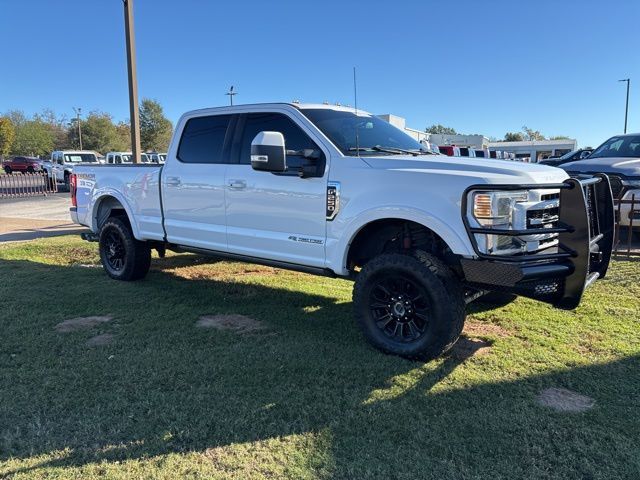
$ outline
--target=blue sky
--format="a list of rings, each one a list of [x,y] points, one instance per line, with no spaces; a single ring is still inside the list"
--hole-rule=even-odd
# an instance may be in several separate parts
[[[640,38],[638,34],[639,0],[379,1],[340,0],[294,1],[134,0],[140,96],[158,99],[173,122],[186,110],[227,104],[226,90],[233,84],[238,92],[236,103],[292,101],[353,103],[352,68],[357,66],[359,107],[375,113],[393,113],[407,118],[407,125],[420,130],[433,123],[442,123],[465,133],[480,133],[501,138],[506,131],[515,131],[526,125],[549,135],[567,135],[577,138],[580,145],[595,145],[623,130],[625,86],[617,79],[632,77],[628,131],[640,131]],[[30,114],[47,107],[72,116],[72,107],[110,112],[116,120],[128,119],[128,105],[122,0],[0,0],[0,57],[3,72],[0,76],[0,112],[18,108]]]

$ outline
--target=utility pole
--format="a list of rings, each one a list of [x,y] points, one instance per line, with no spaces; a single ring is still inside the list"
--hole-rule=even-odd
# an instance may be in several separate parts
[[[231,86],[229,90],[225,95],[229,96],[230,101],[230,105],[233,106],[233,96],[237,95],[237,92],[234,91],[234,86]]]
[[[78,130],[79,142],[80,150],[83,150],[82,141],[81,126],[80,119],[81,111],[81,107],[75,108],[77,107],[73,107],[73,109],[76,114],[76,118]]]
[[[627,131],[627,127],[628,111],[629,99],[630,79],[628,78],[626,79],[622,79],[618,81],[621,82],[625,82],[627,83],[626,94],[626,102],[625,113],[624,132],[626,135]]]
[[[122,0],[124,5],[125,26],[127,57],[128,78],[130,111],[132,156],[133,163],[140,163],[141,144],[140,143],[140,130],[139,109],[137,85],[137,76],[135,50],[134,21],[133,12],[133,0]]]

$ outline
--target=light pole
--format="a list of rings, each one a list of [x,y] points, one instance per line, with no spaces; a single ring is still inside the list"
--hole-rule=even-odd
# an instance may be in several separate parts
[[[229,96],[230,101],[230,105],[233,106],[233,96],[237,95],[237,92],[234,91],[234,86],[231,86],[229,90],[225,95]]]
[[[628,78],[626,79],[622,79],[618,81],[621,82],[627,82],[626,95],[625,118],[624,127],[624,132],[626,135],[627,131],[628,107],[629,103],[629,99],[630,79]]]
[[[81,125],[80,123],[81,107],[73,107],[73,109],[76,114],[76,118],[78,130],[79,142],[80,150],[84,149],[83,148],[82,143]]]
[[[135,48],[134,23],[133,12],[133,0],[122,0],[124,5],[125,28],[127,56],[128,79],[130,110],[132,156],[133,163],[140,163],[140,153],[141,149],[140,138],[140,128],[138,99]]]

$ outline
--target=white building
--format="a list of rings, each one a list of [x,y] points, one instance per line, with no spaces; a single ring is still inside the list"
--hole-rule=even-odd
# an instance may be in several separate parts
[[[577,141],[574,139],[563,139],[559,140],[520,141],[516,142],[492,142],[488,144],[488,148],[493,151],[500,151],[514,153],[516,157],[522,159],[529,158],[532,163],[536,163],[543,159],[553,156],[560,156],[577,149]]]
[[[573,139],[509,142],[489,142],[488,138],[482,135],[442,134],[430,134],[423,131],[410,128],[406,126],[406,120],[402,117],[390,114],[382,114],[377,116],[404,131],[417,141],[427,141],[436,145],[452,145],[477,149],[487,148],[492,151],[501,151],[515,154],[516,158],[532,162],[536,162],[552,156],[559,156],[577,149],[577,141]]]
[[[445,134],[429,134],[429,141],[437,145],[452,145],[464,147],[470,147],[476,149],[480,149],[487,148],[489,144],[489,139],[482,135]]]

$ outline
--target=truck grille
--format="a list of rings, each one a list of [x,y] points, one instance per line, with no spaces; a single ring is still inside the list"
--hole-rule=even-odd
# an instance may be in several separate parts
[[[558,206],[552,208],[548,208],[541,210],[527,210],[527,228],[550,228],[556,225],[558,220],[559,210]]]
[[[614,199],[620,199],[622,195],[623,191],[623,186],[621,177],[614,175],[609,175],[609,179]]]
[[[546,208],[526,210],[526,228],[531,229],[550,228],[554,228],[558,226],[559,218],[559,206],[547,206]],[[545,248],[556,242],[558,234],[539,235],[537,239],[538,243],[537,249]],[[555,194],[551,194],[543,200],[553,200]]]

